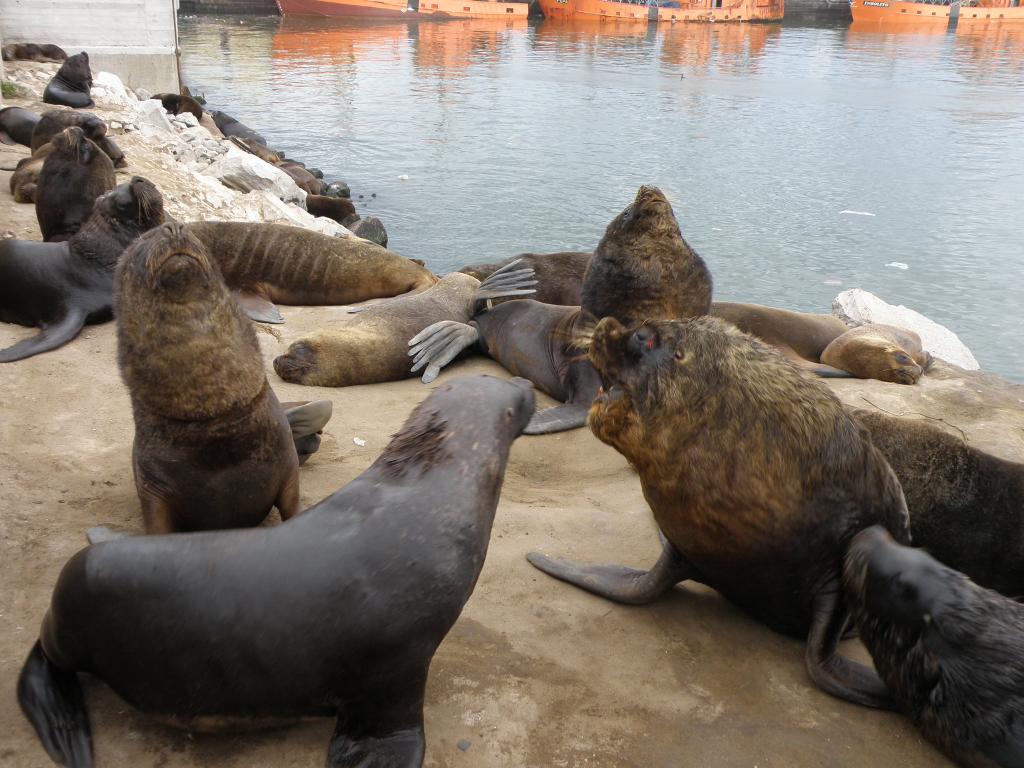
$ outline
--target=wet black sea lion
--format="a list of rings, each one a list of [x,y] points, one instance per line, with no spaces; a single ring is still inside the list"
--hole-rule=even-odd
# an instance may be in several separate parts
[[[463,266],[459,271],[482,280],[511,261],[518,261],[534,269],[538,281],[537,292],[532,298],[541,303],[557,305],[580,306],[582,292],[583,278],[592,256],[590,252],[560,252],[547,254],[531,253],[524,253],[496,263]]]
[[[201,240],[212,258],[216,260],[229,287],[239,292],[240,303],[251,318],[264,322],[281,323],[283,319],[273,303],[289,305],[343,305],[425,289],[437,282],[437,278],[423,266],[374,244],[355,238],[334,238],[302,228],[276,224],[225,222],[192,222],[189,230]]]
[[[40,120],[40,116],[33,111],[20,107],[8,107],[0,109],[0,142],[7,144],[20,144],[30,147],[32,134],[35,127]]]
[[[485,558],[510,446],[534,411],[533,392],[528,382],[476,376],[460,378],[435,390],[415,410],[376,462],[351,483],[283,525],[255,529],[123,538],[87,548],[74,556],[62,570],[38,639],[21,672],[17,693],[21,707],[54,761],[84,768],[92,765],[90,728],[77,672],[86,671],[103,680],[135,707],[192,730],[209,724],[315,716],[338,717],[326,760],[330,768],[418,768],[424,755],[423,700],[430,660],[472,593]]]
[[[74,126],[81,127],[87,136],[98,145],[111,160],[116,168],[125,168],[127,164],[124,154],[116,143],[108,136],[106,123],[94,114],[68,110],[47,110],[42,116],[32,132],[30,146],[33,152],[51,141],[54,137],[65,129]]]
[[[222,132],[225,137],[236,137],[265,146],[267,145],[265,138],[257,132],[249,128],[229,115],[220,111],[215,110],[209,113],[216,124],[217,128]]]
[[[43,103],[63,105],[75,108],[85,108],[95,106],[90,94],[93,81],[92,75],[90,70],[88,54],[84,51],[67,58],[45,88],[43,96]]]
[[[22,44],[8,44],[0,48],[0,55],[4,61],[62,62],[68,58],[66,52],[58,46],[51,44],[20,43]]]
[[[133,469],[147,534],[257,526],[275,506],[284,521],[299,513],[299,463],[289,423],[264,374],[263,361],[252,323],[245,318],[201,243],[182,224],[168,223],[143,235],[124,252],[115,275],[115,313],[117,318],[119,367],[131,397],[135,426]]]
[[[910,385],[915,384],[932,362],[932,356],[923,349],[919,335],[912,331],[881,324],[866,324],[848,330],[830,343],[821,354],[822,363],[850,373],[858,378],[871,379]]]
[[[162,197],[154,185],[143,177],[135,177],[97,200],[90,218],[68,242],[44,243],[16,240],[0,240],[0,321],[40,327],[41,333],[0,351],[0,363],[20,360],[61,346],[75,337],[85,324],[103,322],[111,318],[114,268],[124,248],[141,233],[163,222],[164,218]]]
[[[871,670],[838,656],[837,645],[848,619],[841,583],[843,556],[853,534],[879,522],[909,542],[908,515],[898,481],[882,456],[825,385],[802,372],[769,347],[720,320],[708,317],[684,321],[661,321],[626,330],[612,317],[600,321],[588,352],[607,389],[596,398],[587,421],[596,436],[622,453],[638,471],[645,496],[666,539],[660,561],[648,572],[617,566],[582,566],[532,553],[529,562],[551,575],[618,602],[644,605],[685,579],[706,584],[773,629],[806,640],[806,666],[813,681],[828,693],[869,706],[890,706],[887,691]]]
[[[44,240],[50,242],[66,240],[75,234],[90,215],[97,198],[115,187],[116,179],[113,165],[109,157],[76,126],[64,130],[52,139],[53,151],[47,156],[39,173],[35,198],[36,217]]]
[[[960,438],[919,419],[895,417],[873,411],[857,410],[852,412],[855,419],[870,432],[872,441],[885,457],[900,481],[910,514],[915,545],[924,548],[946,565],[965,574],[982,587],[993,589],[1013,598],[1024,596],[1024,464],[1004,460],[973,447]]]
[[[924,551],[898,545],[881,526],[861,531],[853,540],[846,558],[845,583],[847,598],[862,640],[895,700],[928,739],[965,768],[1020,768],[1024,763],[1024,605],[976,585],[960,573],[939,563]]]

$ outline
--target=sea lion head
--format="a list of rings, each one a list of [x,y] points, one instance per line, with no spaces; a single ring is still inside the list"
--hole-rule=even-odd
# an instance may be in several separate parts
[[[681,237],[680,230],[671,205],[666,197],[659,188],[646,185],[640,187],[633,201],[622,210],[607,227],[602,243],[607,246],[612,241],[632,240],[643,234],[651,236],[670,236]],[[644,256],[644,250],[634,249],[637,256]]]
[[[321,370],[320,361],[322,354],[321,345],[316,332],[291,344],[285,354],[276,357],[273,362],[274,369],[280,378],[288,382],[313,386],[318,386],[320,381],[326,381],[329,375],[329,371]]]
[[[845,339],[839,337],[840,346],[836,348],[840,353],[841,357],[835,359],[839,364],[835,366],[864,379],[875,379],[892,383],[912,385],[918,382],[924,370],[907,351],[887,337],[867,335]],[[826,348],[821,361],[826,362],[833,359],[834,352]]]
[[[165,219],[162,194],[152,182],[142,176],[134,176],[130,181],[121,184],[98,198],[94,206],[94,211],[100,211],[108,222],[116,222],[128,225],[141,232],[146,231],[162,223]]]
[[[134,284],[136,291],[156,294],[153,298],[177,304],[206,303],[210,294],[211,284],[219,278],[203,245],[182,223],[168,222],[140,237],[123,255],[119,264],[120,280],[123,289]]]
[[[72,126],[65,129],[53,137],[50,142],[54,147],[54,153],[82,165],[89,165],[100,150],[96,144],[91,141],[81,127]]]
[[[105,122],[96,116],[90,116],[82,122],[80,126],[87,137],[94,142],[98,142],[106,136],[107,132],[107,126]]]
[[[66,59],[57,72],[56,77],[79,90],[88,91],[93,86],[93,80],[90,68],[88,54],[83,51]]]

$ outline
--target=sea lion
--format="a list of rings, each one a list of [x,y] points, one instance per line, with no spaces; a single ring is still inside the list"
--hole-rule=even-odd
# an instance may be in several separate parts
[[[32,133],[35,127],[40,120],[40,116],[33,111],[20,107],[8,107],[0,109],[0,142],[7,144],[21,144],[25,146],[30,146]]]
[[[659,562],[648,572],[616,566],[580,566],[532,552],[528,560],[544,572],[617,602],[647,604],[680,582],[691,579],[707,585],[774,630],[806,640],[805,664],[812,680],[827,693],[868,706],[891,706],[887,691],[871,670],[840,657],[836,649],[849,617],[842,596],[842,560],[850,539],[859,530],[881,522],[902,541],[909,542],[908,514],[899,483],[882,456],[825,384],[807,375],[768,346],[720,320],[708,317],[680,321],[658,321],[629,330],[612,318],[604,318],[595,329],[588,355],[601,375],[605,390],[595,400],[587,421],[595,436],[623,454],[638,471],[644,495],[666,540]]]
[[[244,139],[237,136],[230,136],[229,139],[234,145],[245,151],[258,157],[268,163],[275,166],[283,159],[278,153],[257,142]]]
[[[326,185],[310,173],[300,164],[293,161],[281,160],[276,165],[280,169],[290,176],[299,187],[311,195],[320,195]]]
[[[195,117],[197,121],[201,121],[203,116],[203,110],[201,105],[194,99],[188,96],[171,93],[159,93],[150,98],[160,100],[165,111],[173,115],[178,115],[186,112],[191,114]]]
[[[551,254],[525,253],[497,263],[469,265],[458,270],[482,280],[509,262],[516,260],[534,269],[538,281],[537,292],[532,298],[541,303],[557,305],[580,306],[581,302],[583,277],[593,255],[588,252],[560,252]]]
[[[917,383],[923,373],[932,363],[932,356],[923,349],[919,335],[912,331],[881,324],[866,324],[849,330],[831,342],[822,353],[821,360],[827,365],[849,372],[858,378],[879,380],[889,382],[910,385]]]
[[[651,320],[676,319],[706,315],[711,307],[712,279],[706,264],[683,238],[670,203],[658,187],[641,186],[632,202],[608,226],[592,257],[583,280],[581,307],[594,318],[614,317],[627,326]]]
[[[388,245],[388,234],[383,224],[379,218],[371,216],[357,217],[357,220],[346,225],[357,236],[384,247]]]
[[[51,44],[20,43],[4,45],[0,50],[0,55],[4,61],[62,62],[68,58],[66,52],[58,46]]]
[[[284,320],[272,302],[290,305],[343,305],[425,289],[437,282],[437,278],[423,266],[371,243],[355,238],[335,238],[301,228],[271,223],[193,222],[189,230],[201,240],[212,258],[217,261],[228,286],[239,292],[239,300],[247,314],[255,320],[280,324]]]
[[[238,121],[234,118],[221,111],[213,110],[210,114],[218,128],[225,137],[236,137],[265,146],[268,144],[263,136]]]
[[[54,146],[48,139],[47,143],[32,142],[36,144],[31,156],[19,160],[9,181],[10,189],[17,203],[35,203],[40,173],[47,157],[54,151]],[[80,118],[80,126],[87,137],[102,149],[105,145],[108,149],[104,151],[113,160],[120,156],[120,166],[127,165],[118,147],[105,137],[106,125],[95,116],[69,111],[56,113]],[[59,134],[59,130],[51,134],[49,138]],[[118,161],[113,165],[118,168]],[[44,117],[40,122],[48,119]]]
[[[893,697],[927,739],[965,768],[1020,768],[1024,759],[1024,606],[997,593],[977,586],[962,574],[939,563],[925,551],[898,545],[882,527],[873,526],[854,537],[845,560],[845,591],[862,640]]]
[[[81,127],[88,137],[101,148],[114,164],[114,168],[125,168],[127,164],[124,154],[119,147],[107,134],[107,125],[103,120],[93,114],[67,110],[49,110],[44,112],[32,133],[30,146],[33,152],[52,141],[53,137],[68,127],[76,126]]]
[[[35,200],[36,215],[44,241],[55,242],[69,239],[89,217],[97,197],[115,187],[116,181],[113,164],[108,156],[77,127],[70,127],[55,136],[51,142],[53,150],[46,158],[39,172]]]
[[[911,518],[915,545],[923,547],[946,565],[965,574],[982,587],[993,589],[1013,598],[1024,596],[1024,464],[1005,460],[973,447],[957,436],[948,433],[922,419],[898,418],[874,411],[852,410],[855,420],[870,432],[872,441],[885,457],[901,483]]]
[[[91,766],[91,735],[78,672],[90,672],[137,708],[188,729],[312,716],[338,717],[326,758],[329,768],[419,767],[424,756],[423,701],[430,660],[472,592],[484,562],[510,447],[533,412],[533,394],[528,382],[475,376],[460,378],[433,391],[414,411],[372,467],[346,486],[283,525],[241,530],[121,538],[86,548],[71,559],[61,573],[39,635],[18,679],[18,701],[52,759],[66,765]]]
[[[140,234],[161,223],[164,218],[162,197],[154,185],[143,177],[136,177],[97,199],[89,219],[68,242],[44,243],[16,240],[0,240],[0,321],[40,327],[41,333],[0,351],[0,363],[20,360],[61,346],[75,337],[85,324],[103,322],[111,318],[114,267],[124,248]]]
[[[224,284],[217,265],[181,223],[167,223],[139,237],[120,258],[114,280],[114,304],[117,326],[119,368],[131,397],[135,426],[133,472],[147,534],[256,526],[276,507],[284,521],[300,512],[298,458],[288,420],[267,381],[255,331]]]
[[[85,108],[95,106],[90,94],[93,81],[89,65],[89,58],[87,53],[83,51],[67,58],[45,88],[43,95],[43,102],[49,104],[55,104],[78,108]]]
[[[425,291],[409,296],[400,297],[368,308],[343,326],[315,332],[293,342],[285,354],[274,359],[274,369],[284,381],[308,385],[337,387],[397,380],[413,375],[409,365],[407,340],[432,323],[446,319],[464,321],[470,318],[477,303],[508,295],[524,295],[532,292],[532,269],[515,269],[515,262],[483,282],[459,273],[450,274]],[[425,383],[435,379],[440,368],[429,368],[424,374]]]
[[[347,227],[346,221],[350,221],[352,216],[356,215],[355,207],[350,200],[314,194],[309,194],[306,198],[306,209],[311,215],[327,217]]]

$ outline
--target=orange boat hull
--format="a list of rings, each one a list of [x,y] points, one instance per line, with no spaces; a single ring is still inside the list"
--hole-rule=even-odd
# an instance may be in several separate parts
[[[997,7],[1002,0],[991,0],[983,5],[961,7],[958,24],[978,24],[1011,22],[1024,23],[1024,6],[1010,7],[1006,6]]]
[[[898,0],[851,0],[851,12],[854,22],[876,22],[887,23],[900,22],[949,24],[951,6]]]
[[[784,0],[701,0],[691,3],[681,2],[679,8],[651,8],[645,5],[605,0],[537,0],[546,18],[557,19],[590,18],[630,23],[665,22],[771,21],[782,20],[784,13]]]
[[[277,0],[278,8],[283,15],[308,15],[338,17],[401,18],[407,20],[446,18],[527,18],[528,4],[520,2],[502,2],[498,0],[420,0],[418,11],[409,10],[407,0]]]

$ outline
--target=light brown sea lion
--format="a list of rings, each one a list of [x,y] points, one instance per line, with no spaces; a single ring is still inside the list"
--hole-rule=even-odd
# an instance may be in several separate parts
[[[74,108],[83,108],[95,106],[90,94],[93,81],[87,53],[83,51],[67,58],[45,88],[43,95],[43,103],[68,106]]]
[[[547,254],[533,253],[524,253],[496,263],[468,265],[458,271],[482,280],[511,261],[518,261],[534,269],[538,281],[537,292],[532,298],[541,303],[556,305],[580,306],[582,293],[583,277],[593,255],[588,252],[560,252]]]
[[[604,391],[595,400],[587,422],[596,436],[623,454],[638,471],[644,494],[666,539],[660,561],[648,572],[617,566],[582,566],[532,553],[528,560],[539,569],[596,594],[627,604],[647,604],[683,580],[705,583],[772,629],[806,640],[805,663],[812,680],[828,693],[868,706],[892,706],[889,694],[872,670],[844,659],[836,651],[849,617],[842,595],[842,559],[855,532],[880,522],[906,543],[910,536],[907,510],[895,473],[826,385],[801,371],[771,348],[715,317],[679,321],[660,321],[627,330],[613,318],[602,319],[595,331],[588,355],[604,380]]]
[[[239,293],[239,300],[248,316],[261,322],[282,323],[283,319],[273,302],[289,305],[342,305],[427,289],[439,279],[420,264],[361,239],[331,237],[302,228],[270,223],[193,222],[189,229],[204,245],[212,258],[217,262],[228,286]]]
[[[125,168],[127,164],[124,154],[116,143],[109,138],[106,123],[94,114],[70,110],[48,110],[42,114],[31,135],[30,146],[33,152],[51,141],[53,137],[68,127],[77,126],[82,128],[86,135],[104,151],[114,164],[114,168]]]
[[[738,328],[772,346],[789,359],[809,369],[821,363],[821,354],[830,343],[850,328],[835,315],[793,311],[755,304],[723,302],[712,302],[710,314],[730,322]]]
[[[348,226],[353,217],[358,218],[355,207],[351,200],[314,194],[309,194],[306,198],[306,209],[312,216],[321,216],[329,218],[344,226]]]
[[[135,426],[133,469],[147,534],[255,526],[275,507],[285,521],[300,511],[298,458],[289,421],[268,382],[253,325],[245,318],[202,244],[180,223],[168,223],[139,238],[122,256],[114,280],[119,366],[131,397]]]
[[[664,194],[655,186],[641,186],[632,202],[608,226],[589,264],[583,282],[581,307],[594,318],[615,317],[626,326],[651,320],[688,318],[707,314],[711,306],[712,280],[706,264],[684,239],[671,206]]]
[[[308,334],[290,345],[287,352],[274,360],[275,371],[286,381],[308,385],[337,387],[397,380],[414,375],[409,363],[408,340],[432,323],[442,320],[468,321],[479,302],[510,295],[532,294],[532,269],[516,269],[518,263],[514,262],[482,282],[461,273],[450,274],[429,289],[411,296],[404,296],[367,308],[345,325]],[[422,377],[427,383],[435,378],[441,367],[429,367]]]
[[[229,136],[229,140],[238,147],[243,150],[258,157],[268,163],[276,166],[282,159],[279,154],[260,143],[235,136]]]
[[[910,385],[917,383],[921,375],[932,363],[931,355],[923,350],[920,336],[912,331],[881,324],[866,324],[849,330],[832,341],[821,354],[822,363],[848,372],[859,378],[872,379]]]
[[[35,199],[36,215],[44,241],[55,242],[69,239],[89,217],[96,198],[115,187],[116,179],[113,164],[108,156],[77,127],[69,127],[51,139],[53,151],[47,156],[39,173]]]

